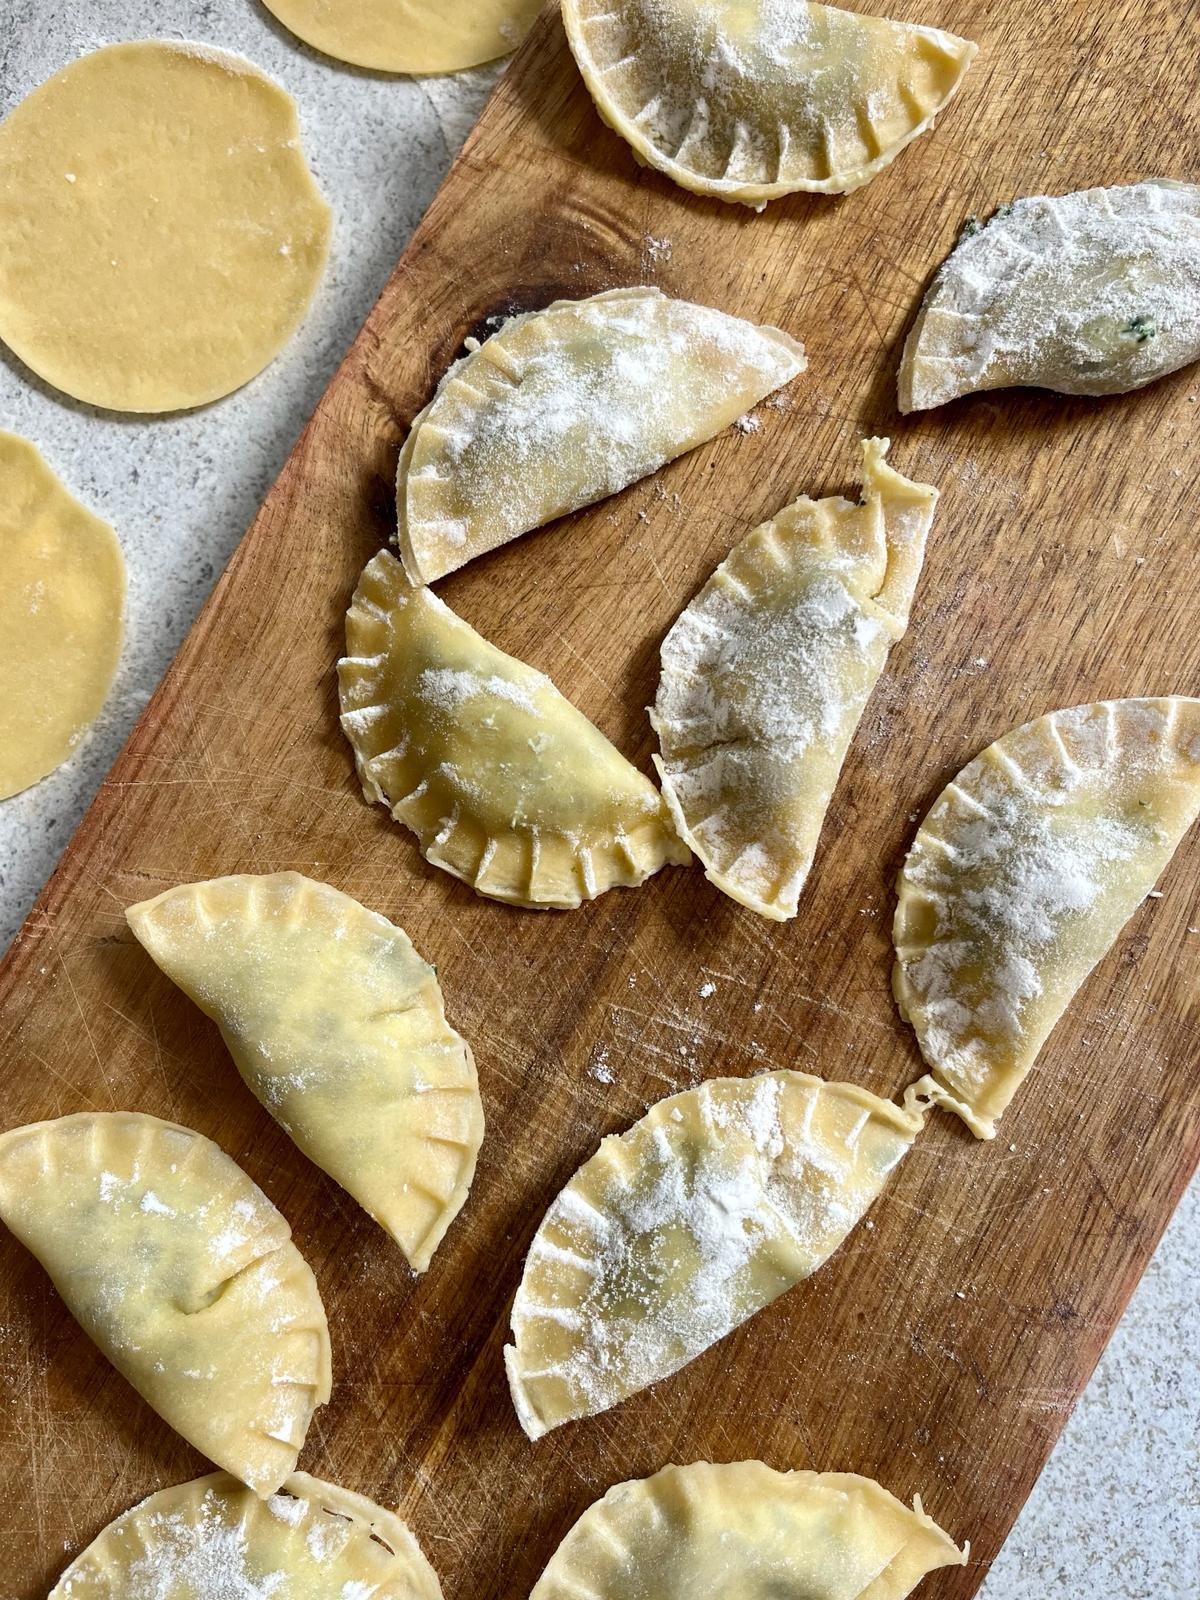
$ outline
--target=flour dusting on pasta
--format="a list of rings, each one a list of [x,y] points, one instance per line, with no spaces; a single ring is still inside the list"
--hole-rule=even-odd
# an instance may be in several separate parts
[[[659,738],[664,793],[680,832],[704,863],[709,878],[728,895],[766,917],[792,917],[815,851],[822,819],[851,739],[894,641],[902,634],[937,498],[936,490],[902,478],[885,465],[886,440],[864,443],[863,495],[859,505],[840,498],[796,501],[737,545],[670,630],[661,648],[662,670],[651,720]]]
[[[691,190],[761,207],[770,199],[797,189],[840,194],[866,183],[927,127],[956,91],[976,51],[974,45],[940,30],[793,0],[567,0],[562,11],[570,45],[602,116],[630,143],[637,154]]]
[[[674,1372],[828,1259],[865,1210],[921,1125],[920,1119],[859,1090],[786,1071],[744,1080],[716,1080],[661,1102],[625,1135],[607,1140],[552,1205],[532,1245],[513,1313],[515,1347],[507,1352],[510,1380],[524,1425],[534,1436],[568,1417],[592,1414]]]
[[[1095,395],[1133,390],[1200,358],[1200,186],[1149,180],[1139,184],[1020,199],[999,209],[983,226],[970,221],[935,280],[906,345],[900,372],[900,404],[903,411],[929,408],[973,391],[1028,384],[1070,394]]]
[[[991,1137],[996,1117],[1004,1110],[1075,991],[1153,885],[1200,808],[1200,701],[1175,698],[1103,702],[1052,713],[1005,736],[971,762],[941,794],[919,830],[900,877],[894,935],[897,959],[893,982],[902,1012],[912,1023],[936,1084],[981,1137]]]
[[[629,288],[511,318],[447,372],[429,406],[416,418],[401,455],[398,477],[398,539],[410,579],[427,583],[501,543],[626,487],[715,435],[804,368],[803,349],[788,335],[703,306],[670,298],[653,288]]]

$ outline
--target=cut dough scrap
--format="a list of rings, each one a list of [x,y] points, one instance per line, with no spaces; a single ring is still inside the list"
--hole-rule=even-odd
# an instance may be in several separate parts
[[[932,1075],[918,1086],[955,1110],[981,1138],[988,1138],[1067,1004],[1156,881],[1200,810],[1200,700],[1171,697],[1101,702],[1051,713],[1004,736],[975,758],[940,795],[922,824],[899,876],[893,984],[901,1012],[913,1026]]]
[[[307,1155],[345,1187],[396,1240],[415,1269],[422,1272],[467,1196],[483,1134],[483,1112],[472,1051],[447,1022],[434,969],[419,957],[404,931],[334,888],[291,872],[265,876],[235,876],[177,887],[126,912],[132,930],[163,970],[216,1022],[249,1087]]]
[[[301,40],[331,57],[378,71],[411,74],[447,73],[483,64],[511,51],[521,42],[538,12],[541,0],[333,0],[262,0],[270,12]]]
[[[648,1479],[619,1483],[584,1513],[564,1538],[529,1600],[693,1600],[702,1595],[714,1600],[902,1600],[931,1570],[966,1563],[967,1556],[923,1510],[918,1496],[911,1510],[872,1479],[851,1474],[775,1471],[760,1461],[666,1467]]]
[[[397,1516],[363,1497],[299,1472],[289,1477],[280,1492],[263,1501],[225,1473],[218,1473],[157,1492],[113,1521],[66,1569],[48,1600],[318,1600],[442,1600],[439,1581],[408,1527]]]
[[[675,1372],[824,1263],[866,1211],[922,1127],[925,1109],[912,1094],[902,1109],[854,1086],[783,1069],[744,1079],[717,1079],[663,1100],[623,1135],[608,1137],[556,1198],[533,1239],[512,1312],[513,1344],[504,1351],[510,1386],[521,1425],[533,1440],[566,1421],[596,1414]]]
[[[939,30],[792,0],[564,0],[563,11],[569,42],[602,118],[631,145],[638,160],[658,168],[689,191],[756,206],[795,191],[845,193],[870,181],[909,143],[928,129],[958,89],[978,49],[973,43]]]
[[[543,675],[488,643],[427,589],[410,587],[398,561],[383,551],[364,568],[347,620],[347,658],[339,663],[342,719],[367,800],[378,801],[416,834],[424,858],[493,898],[528,907],[575,907],[615,886],[635,886],[667,864],[690,861],[657,791]]]
[[[1000,209],[984,226],[970,222],[934,280],[906,343],[899,375],[899,406],[905,413],[935,407],[972,392],[1023,384],[1081,396],[1121,393],[1139,388],[1200,358],[1200,186],[1151,179],[1134,185],[1020,199]]]
[[[143,1113],[80,1113],[0,1135],[0,1219],[43,1264],[73,1315],[128,1381],[190,1443],[262,1496],[273,1493],[293,1469],[313,1413],[330,1395],[330,1348],[325,1315],[313,1274],[290,1239],[287,1221],[232,1159],[202,1135]]]
[[[889,440],[865,440],[862,500],[799,500],[751,533],[725,560],[673,626],[662,645],[662,672],[652,719],[663,753],[655,759],[678,831],[702,862],[711,881],[734,899],[773,920],[793,917],[813,858],[824,817],[853,734],[892,645],[904,633],[939,492],[899,476],[884,461]]]
[[[616,289],[582,301],[558,301],[542,311],[514,317],[448,370],[432,400],[414,420],[400,457],[397,486],[398,540],[406,570],[414,583],[429,583],[485,552],[567,513],[614,494],[713,437],[806,367],[803,347],[778,328],[760,326],[701,305],[669,298],[655,288]]]
[[[296,106],[281,88],[242,58],[206,46],[156,40],[110,45],[77,59],[29,95],[0,125],[0,337],[37,375],[74,398],[121,411],[158,412],[194,407],[224,396],[261,372],[296,330],[320,281],[328,250],[331,215],[301,154]]]
[[[69,757],[100,711],[111,686],[120,655],[126,574],[120,547],[112,528],[76,502],[31,443],[0,429],[0,682],[0,799],[13,795],[47,775]]]

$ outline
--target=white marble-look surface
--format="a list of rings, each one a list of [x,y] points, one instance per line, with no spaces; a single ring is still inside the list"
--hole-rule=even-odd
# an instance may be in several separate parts
[[[46,390],[0,348],[0,426],[32,438],[73,492],[117,528],[131,573],[126,647],[114,692],[90,739],[68,764],[33,790],[0,804],[0,949],[7,945],[236,544],[379,291],[495,80],[491,69],[441,79],[399,80],[339,66],[295,43],[254,0],[0,0],[0,115],[74,55],[105,42],[151,36],[192,38],[240,51],[284,84],[298,101],[307,155],[336,216],[331,270],[299,335],[268,370],[239,393],[198,413],[161,420],[121,420],[66,401]],[[1200,1189],[1194,1188],[1178,1214],[1058,1448],[983,1589],[986,1600],[1069,1600],[1092,1595],[1112,1600],[1196,1600],[1200,1593],[1200,1307]]]

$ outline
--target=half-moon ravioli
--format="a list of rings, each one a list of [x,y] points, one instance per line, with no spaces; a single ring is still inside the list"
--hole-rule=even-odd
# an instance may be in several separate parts
[[[932,1075],[918,1086],[958,1112],[980,1138],[988,1138],[1071,998],[1152,887],[1200,810],[1200,700],[1169,697],[1100,702],[1050,713],[1004,736],[969,763],[938,797],[921,826],[899,876],[893,984],[901,1012],[913,1026]]]
[[[73,1315],[120,1372],[186,1440],[261,1496],[274,1492],[293,1469],[314,1411],[330,1395],[330,1348],[326,1320],[314,1276],[291,1239],[287,1221],[235,1162],[206,1137],[140,1112],[81,1113],[19,1128],[0,1136],[0,1219],[43,1264]]]
[[[223,1472],[157,1492],[112,1521],[66,1569],[48,1600],[441,1600],[440,1583],[408,1527],[395,1515],[362,1496],[298,1472],[289,1477],[280,1492],[263,1501]]]
[[[636,156],[694,192],[757,206],[794,191],[845,193],[870,181],[909,143],[928,129],[958,89],[978,49],[973,43],[936,29],[794,0],[562,0],[568,40],[602,118],[631,145]]]
[[[899,372],[899,407],[905,413],[934,407],[973,392],[1024,384],[1069,394],[1100,395],[1135,390],[1200,358],[1200,186],[1153,179],[1136,184],[1020,199],[999,209],[983,226],[970,221],[933,281],[906,343]]]
[[[597,1414],[675,1372],[824,1263],[869,1207],[923,1125],[924,1109],[911,1094],[902,1109],[856,1086],[783,1069],[744,1079],[717,1079],[659,1102],[625,1134],[607,1137],[552,1203],[532,1242],[512,1311],[513,1344],[504,1351],[510,1386],[521,1426],[533,1440],[566,1421]]]
[[[698,1600],[902,1600],[931,1570],[966,1563],[967,1555],[923,1510],[918,1496],[910,1509],[871,1479],[852,1474],[775,1471],[760,1461],[669,1466],[649,1478],[617,1484],[584,1513],[565,1537],[530,1596],[534,1600]]]
[[[436,976],[401,929],[330,886],[291,872],[264,876],[241,875],[179,886],[127,910],[130,927],[158,964],[219,1026],[239,1070],[251,1089],[307,1155],[343,1185],[396,1240],[415,1269],[422,1272],[467,1196],[483,1134],[483,1113],[472,1052],[447,1021]]]
[[[527,907],[573,907],[617,885],[635,886],[665,865],[689,861],[658,792],[541,673],[490,645],[426,588],[411,588],[398,561],[383,551],[364,568],[347,619],[347,658],[339,663],[342,719],[367,799],[382,803],[415,833],[425,859],[471,884],[480,894]]]
[[[581,301],[559,301],[541,311],[513,317],[447,371],[429,405],[415,418],[400,456],[397,483],[398,541],[406,571],[414,583],[429,583],[498,545],[626,487],[711,438],[805,368],[804,348],[788,334],[643,287],[615,289]]]
[[[662,669],[655,708],[650,713],[663,753],[655,759],[677,830],[704,864],[709,879],[734,899],[772,920],[794,917],[829,802],[855,729],[893,643],[904,634],[938,496],[937,490],[902,478],[884,462],[889,440],[865,440],[862,496],[857,504],[844,499],[799,500],[758,528],[733,550],[670,630],[662,646]]]

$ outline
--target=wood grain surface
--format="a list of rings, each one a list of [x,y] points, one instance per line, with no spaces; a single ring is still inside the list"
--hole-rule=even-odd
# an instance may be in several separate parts
[[[441,1574],[448,1600],[522,1600],[568,1524],[613,1482],[702,1457],[864,1472],[925,1506],[973,1551],[970,1566],[929,1579],[927,1600],[966,1600],[1004,1539],[1162,1232],[1200,1151],[1195,1042],[1200,1021],[1200,845],[1191,839],[1059,1027],[990,1146],[937,1113],[871,1216],[824,1269],[679,1375],[607,1414],[529,1444],[518,1430],[501,1369],[501,1347],[525,1249],[548,1201],[606,1132],[623,1129],[654,1099],[705,1077],[789,1065],[896,1094],[921,1068],[888,990],[893,879],[919,816],[951,775],[991,738],[1045,710],[1103,696],[1200,691],[1200,559],[1194,531],[1196,371],[1111,402],[997,393],[902,423],[893,405],[897,353],[927,279],[967,217],[1020,194],[1192,172],[1200,6],[1072,0],[901,0],[891,11],[973,36],[983,52],[944,121],[867,188],[842,200],[794,197],[760,215],[687,195],[636,164],[591,108],[552,10],[543,17],[503,82],[0,973],[4,1126],[87,1108],[140,1108],[202,1129],[236,1158],[288,1216],[325,1296],[334,1346],[334,1397],[314,1422],[301,1465],[402,1509]],[[786,328],[807,342],[812,365],[755,433],[730,432],[617,498],[502,549],[438,586],[446,601],[499,645],[544,670],[645,771],[661,635],[733,541],[796,495],[853,489],[863,433],[891,433],[894,466],[945,491],[910,629],[869,706],[836,795],[798,919],[769,925],[680,868],[567,915],[525,913],[487,902],[421,862],[410,836],[362,800],[336,719],[334,665],[357,572],[394,528],[393,471],[405,428],[463,342],[493,314],[641,281]],[[124,927],[124,906],[182,880],[287,867],[328,880],[398,921],[440,970],[450,1015],[477,1053],[489,1128],[472,1196],[425,1277],[415,1281],[384,1234],[293,1147],[242,1085],[212,1026],[163,978]],[[0,1587],[7,1600],[41,1597],[69,1554],[139,1496],[207,1469],[123,1382],[71,1320],[37,1264],[6,1235],[0,1238]]]

